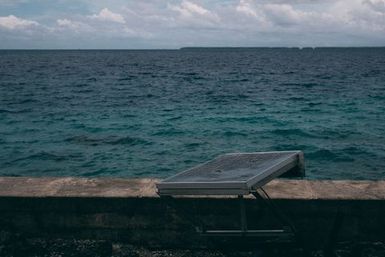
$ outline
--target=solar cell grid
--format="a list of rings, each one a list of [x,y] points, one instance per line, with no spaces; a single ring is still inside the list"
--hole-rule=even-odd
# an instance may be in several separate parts
[[[197,166],[168,178],[156,185],[160,194],[217,194],[232,194],[237,193],[238,188],[238,194],[247,194],[254,186],[261,186],[276,177],[296,166],[303,167],[303,155],[301,151],[284,151],[280,152],[239,153],[226,154],[218,157],[201,165]]]

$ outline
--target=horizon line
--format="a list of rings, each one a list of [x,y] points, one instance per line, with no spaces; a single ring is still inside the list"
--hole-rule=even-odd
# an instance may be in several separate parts
[[[103,50],[107,51],[122,50],[141,51],[146,50],[173,50],[177,51],[177,50],[200,49],[318,49],[323,48],[321,49],[330,48],[385,48],[385,44],[384,46],[189,46],[177,48],[0,48],[0,51],[18,51],[18,50],[22,51],[26,50],[31,51],[79,51],[86,50],[84,51],[91,50],[89,51],[98,50]]]

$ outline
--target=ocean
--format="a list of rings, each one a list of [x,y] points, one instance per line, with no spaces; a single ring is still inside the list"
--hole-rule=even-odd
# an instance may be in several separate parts
[[[280,150],[303,150],[305,155],[307,177],[311,179],[383,179],[385,175],[385,48],[186,48],[178,50],[36,50],[0,50],[0,176],[61,176],[156,177],[163,178],[206,161],[222,153]]]

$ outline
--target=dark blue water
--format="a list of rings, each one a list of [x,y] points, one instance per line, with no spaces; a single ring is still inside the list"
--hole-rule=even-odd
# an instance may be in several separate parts
[[[361,179],[377,179],[385,177],[385,48],[339,49],[193,49],[164,51],[0,51],[0,175],[25,176],[83,176],[164,177],[210,159],[222,153],[298,149],[305,151],[308,176],[312,178]]]

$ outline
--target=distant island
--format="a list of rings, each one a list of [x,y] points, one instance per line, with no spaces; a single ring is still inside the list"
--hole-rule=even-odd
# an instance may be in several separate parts
[[[181,50],[239,50],[237,49],[241,50],[262,49],[289,49],[304,50],[309,49],[307,50],[322,49],[342,49],[347,48],[345,49],[358,48],[358,49],[365,48],[385,48],[385,46],[322,46],[312,47],[308,46],[304,47],[295,46],[289,47],[230,47],[216,47],[212,46],[214,47],[182,47],[178,49]]]

